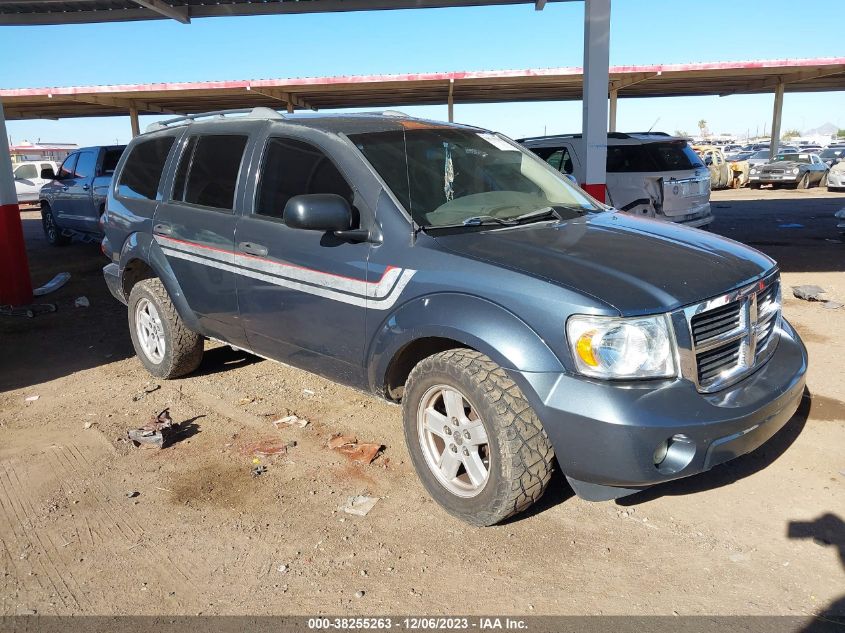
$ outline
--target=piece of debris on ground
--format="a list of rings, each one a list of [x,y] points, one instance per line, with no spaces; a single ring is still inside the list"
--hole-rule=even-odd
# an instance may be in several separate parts
[[[266,457],[286,454],[289,449],[296,446],[296,442],[292,441],[286,442],[277,438],[267,438],[269,439],[260,440],[246,445],[241,448],[241,454],[252,456]]]
[[[835,301],[829,300],[822,303],[822,307],[828,309],[837,309],[842,308],[845,304]]]
[[[281,426],[288,425],[286,426],[296,427],[301,429],[306,427],[309,423],[308,420],[299,417],[295,415],[290,415],[274,421],[272,423],[277,429]]]
[[[142,427],[128,431],[128,437],[136,446],[140,446],[154,448],[162,448],[169,443],[174,433],[174,425],[168,409],[164,409],[157,416],[153,416],[147,424]]]
[[[63,286],[71,277],[70,273],[64,272],[57,274],[46,284],[33,290],[33,296],[42,296],[54,292]]]
[[[384,446],[378,443],[358,443],[357,437],[345,435],[335,435],[328,441],[328,447],[347,456],[351,461],[363,464],[369,464],[376,458]]]
[[[142,399],[148,394],[158,390],[162,387],[157,384],[151,383],[147,383],[142,389],[132,397],[132,400],[137,402]]]
[[[90,306],[90,302],[88,298],[84,296],[80,296],[75,299],[74,304],[75,307],[84,307],[86,308]]]
[[[33,402],[39,400],[40,396],[38,395],[34,395],[32,396],[26,397],[25,401],[28,402]]]
[[[260,464],[255,466],[254,466],[251,472],[253,477],[257,477],[267,472],[267,470],[266,466]]]
[[[346,513],[358,516],[366,516],[373,508],[380,498],[361,495],[356,495],[358,496],[349,497],[345,505],[341,506],[341,509]]]
[[[824,289],[816,285],[801,285],[792,287],[793,295],[797,298],[808,301],[824,301],[820,295],[827,293]]]

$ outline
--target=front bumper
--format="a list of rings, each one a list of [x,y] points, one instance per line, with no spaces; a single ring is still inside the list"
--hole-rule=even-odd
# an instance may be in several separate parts
[[[749,175],[749,184],[796,184],[802,176],[802,174],[795,175],[791,173],[782,175],[772,174],[759,174]]]
[[[684,379],[625,385],[560,374],[556,375],[523,373],[519,376],[529,384],[529,397],[554,447],[560,466],[579,495],[590,500],[613,499],[658,483],[696,474],[756,449],[783,427],[796,411],[803,394],[807,364],[806,349],[793,328],[783,319],[779,328],[780,340],[772,357],[753,374],[726,389],[710,394],[699,393],[691,382]],[[657,467],[654,462],[656,448],[669,438],[679,438],[681,457]]]
[[[835,171],[831,170],[828,174],[828,188],[845,188],[845,171]]]

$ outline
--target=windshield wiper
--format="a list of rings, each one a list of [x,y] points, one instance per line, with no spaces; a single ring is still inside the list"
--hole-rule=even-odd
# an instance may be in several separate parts
[[[479,226],[489,224],[494,224],[508,226],[513,226],[519,223],[514,219],[504,219],[488,215],[482,215],[478,216],[475,216],[464,219],[461,224],[463,226]]]

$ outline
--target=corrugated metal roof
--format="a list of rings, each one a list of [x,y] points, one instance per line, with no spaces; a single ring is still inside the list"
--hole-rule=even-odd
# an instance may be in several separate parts
[[[303,0],[227,0],[218,2],[197,0],[0,0],[0,25],[23,25],[85,23],[163,19],[174,19],[188,23],[192,18],[354,11],[516,4],[535,4],[539,9],[545,4],[544,0]],[[573,0],[548,0],[554,2]]]
[[[479,103],[566,100],[580,100],[582,96],[582,69],[575,67],[541,69],[292,78],[248,80],[11,89],[0,89],[0,96],[8,119],[49,118],[125,115],[132,106],[142,114],[188,114],[224,109],[263,107],[282,109],[290,102],[298,109],[325,109],[355,107],[393,107],[446,103],[451,84],[455,103]],[[617,66],[610,69],[610,88],[618,90],[619,98],[712,95],[772,92],[779,81],[784,82],[786,92],[845,91],[845,57],[801,60],[770,60],[641,66]]]

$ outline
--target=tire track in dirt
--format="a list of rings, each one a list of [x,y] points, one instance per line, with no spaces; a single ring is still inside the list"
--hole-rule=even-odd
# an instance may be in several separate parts
[[[42,538],[42,532],[36,529],[32,529],[31,533],[49,562],[49,569],[53,571],[59,582],[67,591],[77,608],[83,608],[78,597],[83,594],[81,586],[72,573],[74,561],[66,561],[55,545],[49,531],[43,531],[44,538]],[[4,468],[6,477],[13,490],[25,490],[12,463],[5,463]],[[30,522],[34,526],[37,520],[37,515],[32,505],[29,494],[19,495],[19,501]]]
[[[0,503],[11,529],[11,533],[19,545],[23,545],[25,550],[32,550],[24,557],[31,568],[29,573],[35,575],[41,592],[49,592],[50,588],[66,608],[70,605],[56,583],[49,566],[42,559],[42,547],[33,541],[29,535],[36,536],[37,531],[33,523],[26,514],[18,496],[9,482],[5,469],[0,474]],[[41,569],[42,576],[37,573],[36,567]],[[49,585],[44,585],[44,578]],[[19,560],[25,559],[19,556]]]

